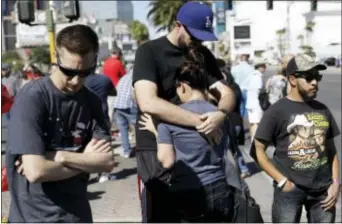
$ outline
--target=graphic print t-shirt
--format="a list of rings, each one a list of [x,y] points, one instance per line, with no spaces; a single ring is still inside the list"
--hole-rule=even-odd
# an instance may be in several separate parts
[[[265,113],[260,123],[255,136],[256,139],[273,143],[276,148],[274,156],[275,163],[278,169],[297,185],[307,188],[314,191],[325,189],[331,184],[331,166],[328,160],[334,155],[336,149],[327,148],[327,141],[332,139],[340,133],[336,123],[329,109],[323,104],[317,101],[312,101],[308,103],[298,102],[292,101],[287,98],[283,98],[270,107]]]
[[[23,155],[39,155],[43,156],[50,151],[61,151],[82,152],[92,137],[99,139],[110,139],[109,128],[106,123],[102,109],[100,98],[88,89],[84,87],[77,93],[69,95],[63,93],[56,88],[49,76],[32,81],[26,85],[16,99],[11,111],[11,119],[8,126],[8,148],[6,152],[6,166],[11,197],[11,204],[9,214],[9,220],[14,223],[32,222],[37,223],[53,222],[72,222],[92,222],[91,208],[87,197],[88,173],[82,173],[65,180],[35,183],[30,183],[25,176],[18,174],[14,163]]]

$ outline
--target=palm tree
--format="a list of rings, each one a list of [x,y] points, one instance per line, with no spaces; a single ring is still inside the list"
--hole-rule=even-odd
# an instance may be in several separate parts
[[[308,22],[307,22],[304,29],[305,29],[306,33],[306,41],[307,43],[305,44],[310,45],[311,39],[311,35],[314,30],[315,24],[316,26],[315,22],[311,21],[310,21]]]
[[[281,56],[283,56],[285,51],[284,41],[284,37],[286,33],[286,28],[282,28],[284,29],[280,29],[276,31],[276,35],[278,36],[278,48]]]
[[[300,46],[303,46],[304,44],[304,36],[305,35],[301,34],[297,36],[297,38],[300,42]]]
[[[135,39],[138,45],[139,45],[144,42],[148,40],[149,38],[149,33],[148,29],[145,24],[142,23],[136,20],[134,20],[130,25],[129,27],[132,34],[134,41]]]
[[[171,31],[171,30],[176,19],[176,16],[179,9],[182,5],[188,1],[189,0],[154,0],[149,3],[150,9],[148,12],[147,17],[152,23],[155,28],[156,26],[158,32],[166,30]],[[205,3],[211,6],[211,5],[210,1],[204,1],[204,3]]]
[[[158,28],[157,32],[165,30],[171,31],[173,24],[176,19],[177,12],[184,2],[184,1],[180,0],[176,0],[172,1],[168,0],[154,0],[156,1],[151,1],[149,5],[150,9],[147,15],[147,18],[152,22],[153,26]]]

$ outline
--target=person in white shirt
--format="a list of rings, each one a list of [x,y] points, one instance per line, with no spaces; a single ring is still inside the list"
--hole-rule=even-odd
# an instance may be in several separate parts
[[[240,107],[240,112],[242,117],[244,117],[247,115],[246,108],[247,93],[246,84],[248,84],[248,81],[252,72],[253,72],[253,66],[250,65],[248,61],[249,61],[249,55],[245,53],[242,53],[240,57],[240,62],[236,65],[233,66],[231,70],[232,75],[235,81],[239,86],[242,92],[242,101]]]
[[[255,63],[255,69],[250,75],[246,84],[247,96],[246,108],[247,110],[249,123],[249,127],[251,139],[253,139],[256,130],[261,119],[263,115],[263,110],[261,109],[258,97],[260,90],[264,87],[262,78],[263,74],[266,70],[266,62],[262,61],[260,61]]]

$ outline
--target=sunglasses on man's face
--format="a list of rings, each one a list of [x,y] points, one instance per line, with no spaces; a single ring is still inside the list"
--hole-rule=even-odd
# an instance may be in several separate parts
[[[57,61],[57,65],[63,74],[71,78],[77,76],[84,78],[88,76],[93,74],[96,68],[97,64],[96,65],[97,57],[95,59],[94,65],[91,67],[87,69],[81,70],[68,68],[63,66],[61,63],[59,56],[58,54],[56,57]]]
[[[306,80],[308,82],[306,83],[310,83],[314,80],[317,80],[315,81],[319,82],[321,81],[323,76],[317,72],[307,72],[305,73],[299,73],[295,74],[295,77],[298,78],[302,78]]]

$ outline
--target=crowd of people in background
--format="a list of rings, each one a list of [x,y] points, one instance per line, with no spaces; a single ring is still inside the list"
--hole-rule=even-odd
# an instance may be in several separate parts
[[[240,219],[237,207],[245,205],[239,202],[241,194],[248,200],[253,200],[245,179],[252,175],[244,159],[243,150],[249,149],[256,163],[273,178],[275,191],[272,212],[272,222],[298,222],[303,205],[307,209],[309,222],[334,221],[339,184],[338,160],[332,139],[340,133],[328,107],[315,100],[318,89],[318,83],[322,78],[320,71],[326,69],[325,65],[316,64],[306,55],[287,55],[283,57],[276,73],[265,82],[263,77],[268,65],[266,61],[255,60],[251,64],[247,53],[242,53],[234,64],[215,57],[201,42],[218,40],[212,31],[213,13],[210,7],[196,2],[187,2],[180,8],[173,28],[168,35],[142,44],[137,50],[133,66],[125,66],[121,49],[116,46],[100,68],[97,61],[98,35],[90,28],[84,25],[72,25],[60,31],[56,39],[56,62],[51,68],[49,75],[44,75],[34,64],[28,64],[18,74],[13,74],[9,64],[2,64],[2,92],[13,104],[11,111],[5,114],[9,122],[8,145],[6,153],[6,166],[11,197],[9,222],[93,222],[92,215],[86,192],[90,173],[98,173],[98,181],[102,183],[111,180],[111,172],[114,166],[112,142],[121,139],[122,157],[129,159],[135,155],[136,159],[143,222],[235,222]],[[275,165],[268,160],[265,150],[273,143],[275,149]],[[261,217],[242,217],[257,222],[263,222]],[[130,140],[132,133],[135,137],[135,148]],[[246,125],[249,130],[249,142],[245,130]],[[267,101],[266,108],[260,101]]]

